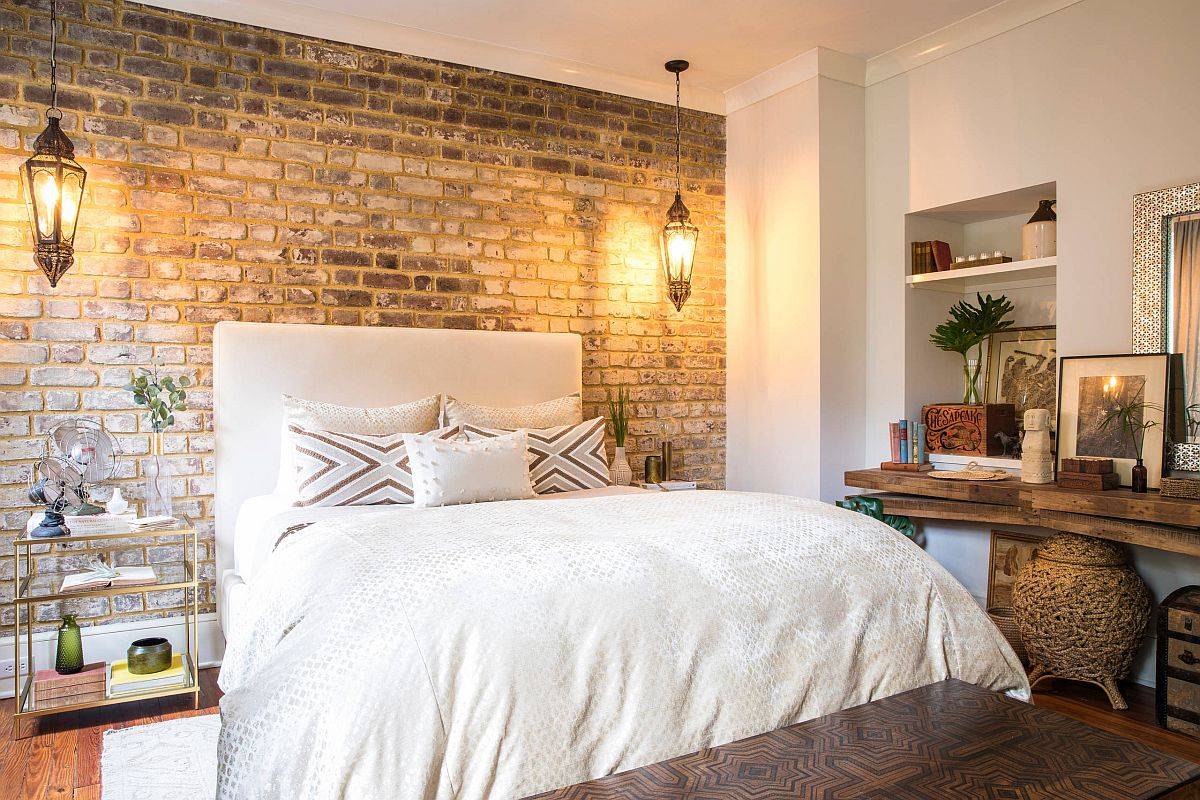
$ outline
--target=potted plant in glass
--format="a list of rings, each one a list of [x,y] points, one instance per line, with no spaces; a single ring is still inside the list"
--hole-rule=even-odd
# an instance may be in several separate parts
[[[1132,491],[1136,493],[1146,493],[1148,486],[1148,471],[1143,462],[1143,454],[1145,435],[1147,431],[1159,424],[1155,421],[1147,420],[1145,412],[1149,410],[1162,410],[1162,406],[1133,399],[1127,400],[1120,397],[1115,397],[1101,424],[1101,429],[1119,427],[1133,452],[1136,462],[1131,474]]]
[[[978,404],[982,402],[978,382],[982,366],[982,355],[983,345],[990,335],[1011,327],[1013,322],[1004,318],[1015,309],[1013,305],[1003,294],[998,299],[977,293],[977,304],[973,305],[964,299],[951,307],[949,320],[938,325],[930,336],[930,342],[940,349],[960,354],[963,360],[964,395],[962,404]]]
[[[610,392],[609,399],[610,420],[616,445],[613,461],[610,467],[610,482],[615,485],[628,486],[632,481],[633,473],[626,456],[625,444],[628,428],[627,410],[628,398],[628,389],[624,387],[619,387],[615,401]]]
[[[134,403],[146,409],[146,417],[151,429],[150,457],[142,466],[146,486],[143,512],[145,516],[171,515],[173,495],[169,465],[163,456],[163,433],[175,424],[175,412],[186,410],[186,389],[192,385],[186,374],[175,379],[168,375],[160,376],[157,362],[150,369],[140,368],[139,373],[125,388],[132,396]]]

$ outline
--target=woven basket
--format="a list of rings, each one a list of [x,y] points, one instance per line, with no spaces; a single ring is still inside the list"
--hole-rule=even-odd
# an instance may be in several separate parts
[[[1017,624],[1014,609],[997,607],[987,611],[989,617],[1012,648],[1022,665],[1028,665],[1028,655]]]
[[[1034,557],[1021,568],[1013,589],[1013,603],[1018,627],[1029,656],[1031,684],[1050,676],[1093,682],[1105,690],[1115,709],[1127,707],[1117,687],[1117,680],[1127,677],[1151,613],[1151,596],[1144,582],[1128,564],[1122,547],[1114,542],[1060,532],[1045,540]]]
[[[1161,479],[1161,494],[1166,497],[1171,497],[1187,499],[1200,499],[1200,480],[1191,477],[1186,478],[1170,476],[1166,476]]]

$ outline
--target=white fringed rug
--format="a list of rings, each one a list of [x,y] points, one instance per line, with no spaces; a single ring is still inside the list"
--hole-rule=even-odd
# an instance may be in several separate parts
[[[209,714],[126,728],[105,731],[101,763],[102,800],[212,800],[216,794],[217,747],[220,719],[219,714]]]

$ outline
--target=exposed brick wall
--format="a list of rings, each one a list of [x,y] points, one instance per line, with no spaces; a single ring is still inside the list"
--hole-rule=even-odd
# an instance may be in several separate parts
[[[77,244],[77,265],[53,291],[34,266],[16,174],[43,122],[48,93],[49,22],[45,0],[0,2],[0,519],[0,602],[11,597],[11,537],[28,515],[25,484],[45,431],[59,419],[82,415],[101,419],[129,453],[120,473],[129,495],[137,496],[137,455],[148,452],[147,428],[120,389],[135,368],[156,358],[200,384],[166,443],[174,458],[181,509],[205,525],[205,576],[212,577],[211,325],[226,320],[579,332],[584,335],[586,412],[600,414],[610,386],[628,385],[635,403],[629,443],[634,470],[665,434],[674,441],[686,476],[717,487],[724,481],[724,119],[685,110],[683,151],[686,200],[703,232],[692,297],[681,315],[664,299],[656,240],[674,189],[672,107],[592,91],[116,2],[60,2],[59,106],[89,177]],[[177,601],[159,597],[150,608],[133,596],[80,609],[90,620],[160,615]],[[167,551],[131,551],[130,559],[168,557]],[[5,607],[1,631],[11,630],[12,607]]]

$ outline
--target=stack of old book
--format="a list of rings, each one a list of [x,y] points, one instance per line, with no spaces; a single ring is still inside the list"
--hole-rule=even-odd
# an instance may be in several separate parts
[[[42,669],[35,674],[33,686],[35,708],[40,709],[56,708],[102,700],[106,698],[106,686],[107,670],[104,661],[85,665],[80,672],[71,674],[59,674],[53,669]]]
[[[1057,474],[1057,485],[1064,488],[1099,490],[1115,489],[1120,485],[1120,479],[1115,470],[1113,459],[1109,458],[1084,456],[1064,458]]]

